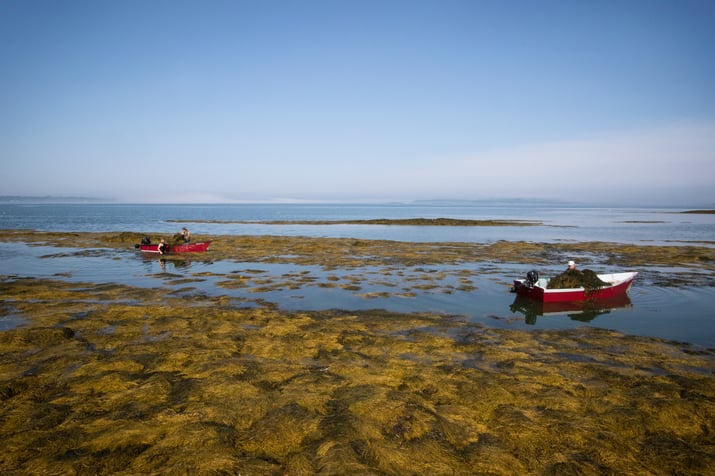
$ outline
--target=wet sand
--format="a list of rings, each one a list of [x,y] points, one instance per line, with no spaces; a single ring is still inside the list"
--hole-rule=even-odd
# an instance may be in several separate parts
[[[143,289],[120,285],[77,283],[4,276],[0,282],[2,315],[25,319],[25,326],[0,333],[0,437],[4,443],[0,469],[5,474],[705,474],[715,467],[715,350],[585,327],[566,331],[522,331],[485,328],[457,317],[360,311],[282,312],[269,303],[249,309],[225,296],[186,295],[167,289]],[[279,237],[214,237],[210,259],[314,264],[329,267],[460,262],[464,261],[525,262],[558,258],[580,246],[621,266],[690,263],[694,274],[713,271],[713,250],[700,247],[635,247],[607,244],[433,244]],[[1,239],[66,246],[127,248],[137,241],[136,234],[6,232]],[[685,273],[673,285],[696,280]]]

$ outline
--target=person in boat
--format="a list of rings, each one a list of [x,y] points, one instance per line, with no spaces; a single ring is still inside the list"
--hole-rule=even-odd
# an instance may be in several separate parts
[[[163,255],[167,250],[168,252],[168,246],[164,239],[162,238],[158,244],[157,247],[158,252]]]
[[[594,271],[588,269],[580,270],[576,268],[576,263],[571,259],[567,264],[567,269],[562,273],[550,279],[547,286],[548,289],[565,289],[582,287],[590,290],[597,289],[606,285],[596,274]]]
[[[569,260],[567,264],[567,269],[559,276],[563,276],[565,278],[570,278],[571,280],[575,280],[580,281],[583,275],[582,271],[577,269],[575,261]]]
[[[185,228],[185,227],[181,229],[180,233],[175,234],[172,239],[173,244],[179,244],[188,243],[190,240],[190,233],[187,228]]]

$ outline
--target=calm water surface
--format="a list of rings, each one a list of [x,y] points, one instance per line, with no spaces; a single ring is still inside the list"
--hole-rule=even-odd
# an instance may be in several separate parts
[[[715,321],[712,310],[715,292],[712,286],[690,289],[651,286],[648,269],[642,269],[626,301],[607,309],[545,309],[519,301],[509,290],[511,279],[523,276],[530,267],[510,264],[490,264],[386,270],[369,268],[325,272],[321,267],[220,261],[143,259],[132,250],[86,250],[29,246],[22,243],[0,243],[0,277],[37,277],[101,283],[118,283],[144,287],[167,287],[181,292],[233,296],[239,306],[258,305],[259,300],[274,302],[286,310],[349,309],[386,309],[404,312],[426,311],[461,315],[493,327],[536,329],[540,328],[559,329],[586,325],[614,329],[627,333],[672,339],[711,347],[715,346]],[[0,204],[0,229],[30,229],[56,231],[127,231],[173,233],[183,225],[166,220],[185,220],[194,236],[205,234],[320,236],[417,241],[487,242],[498,240],[521,240],[551,242],[588,241],[592,240],[640,244],[696,244],[706,246],[715,236],[715,216],[682,214],[680,210],[529,207],[489,207],[313,205],[30,205]],[[416,217],[437,218],[533,220],[545,223],[534,227],[411,227],[407,226],[219,224],[189,223],[193,220],[265,221],[278,220],[331,220]],[[412,288],[409,296],[403,289],[410,278],[438,272],[445,276],[435,281],[436,288]],[[254,282],[269,279],[275,282],[288,282],[296,276],[311,279],[296,290],[286,286],[257,292]],[[221,285],[227,276],[245,275],[251,284],[235,289]],[[0,316],[0,330],[23,324],[11,315]],[[348,290],[328,284],[349,282],[359,278],[359,289]],[[459,279],[468,276],[473,288],[461,290]],[[541,269],[542,274],[560,272],[563,264],[557,263],[553,269]],[[702,281],[710,283],[712,275]]]

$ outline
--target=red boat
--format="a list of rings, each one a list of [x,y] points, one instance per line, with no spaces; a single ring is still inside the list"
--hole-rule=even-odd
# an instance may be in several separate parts
[[[513,291],[520,295],[529,297],[544,303],[609,299],[627,292],[630,288],[638,272],[627,272],[597,275],[599,279],[609,284],[600,288],[589,290],[584,288],[548,289],[548,278],[539,278],[536,272],[532,271],[527,274],[527,278],[522,280],[514,280]]]
[[[211,243],[212,242],[197,242],[195,243],[188,243],[172,245],[167,244],[164,254],[171,254],[193,252],[203,252],[207,251]],[[144,244],[136,245],[141,252],[146,253],[159,253],[158,248],[158,243],[154,244]]]

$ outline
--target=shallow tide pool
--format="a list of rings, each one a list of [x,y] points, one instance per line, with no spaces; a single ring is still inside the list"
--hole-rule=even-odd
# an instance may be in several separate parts
[[[677,287],[656,285],[658,273],[667,273],[667,268],[643,269],[625,299],[606,308],[545,308],[536,303],[526,302],[509,292],[512,280],[523,276],[529,267],[514,264],[472,263],[453,265],[359,267],[346,269],[325,269],[320,266],[247,262],[174,257],[163,259],[142,256],[132,250],[60,248],[19,243],[0,243],[0,275],[5,279],[20,277],[48,278],[72,282],[113,283],[149,288],[173,288],[178,295],[228,296],[238,307],[251,307],[269,304],[288,311],[337,309],[352,310],[382,309],[403,313],[424,312],[460,316],[492,327],[530,329],[562,329],[586,326],[614,329],[629,334],[657,337],[710,347],[715,346],[715,323],[711,318],[715,292],[713,287]],[[0,324],[0,330],[23,324],[8,307]]]

